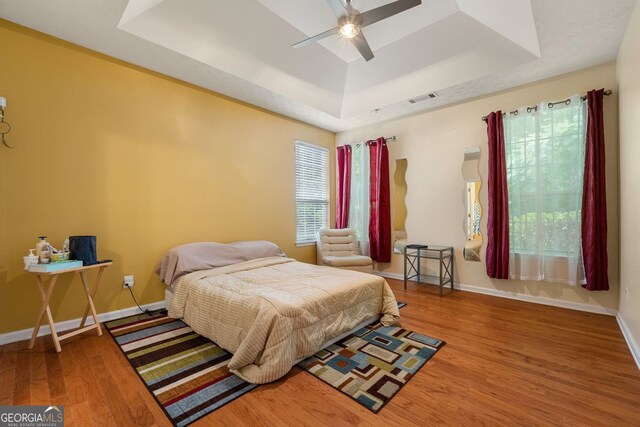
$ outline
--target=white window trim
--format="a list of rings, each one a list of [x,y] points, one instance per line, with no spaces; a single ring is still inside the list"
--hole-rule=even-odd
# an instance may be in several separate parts
[[[301,247],[312,246],[316,245],[316,244],[315,240],[314,242],[298,242],[294,245],[297,247]]]
[[[294,193],[294,206],[295,229],[294,228],[295,236],[295,247],[301,247],[312,246],[316,245],[316,239],[306,241],[297,241],[297,214],[295,211],[297,209],[296,184],[296,173],[297,167],[295,155],[295,146],[299,144],[300,145],[307,146],[315,149],[319,149],[325,151],[327,155],[327,161],[326,165],[327,175],[327,221],[323,226],[329,228],[329,223],[331,219],[331,193],[330,189],[331,185],[329,148],[299,140],[295,140],[294,145],[294,166],[293,171]]]

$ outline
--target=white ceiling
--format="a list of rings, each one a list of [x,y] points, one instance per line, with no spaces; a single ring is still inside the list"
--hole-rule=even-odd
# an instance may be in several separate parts
[[[376,57],[367,63],[350,44],[336,36],[298,49],[290,48],[291,44],[335,26],[337,20],[325,0],[5,0],[0,0],[0,17],[115,57],[333,131],[342,131],[439,107],[615,59],[634,0],[423,0],[421,5],[363,29]],[[386,0],[352,0],[356,10],[365,11],[390,2]],[[438,98],[412,105],[407,100],[429,92],[438,92]]]

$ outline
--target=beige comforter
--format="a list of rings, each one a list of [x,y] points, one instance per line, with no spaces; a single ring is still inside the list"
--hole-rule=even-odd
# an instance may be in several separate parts
[[[397,303],[391,289],[383,278],[368,274],[301,263],[288,258],[275,257],[258,259],[224,267],[187,274],[179,279],[175,286],[174,297],[169,308],[169,316],[183,319],[194,330],[233,354],[229,364],[230,371],[252,383],[266,383],[284,376],[298,360],[316,353],[328,341],[354,328],[359,324],[380,314],[382,323],[388,325],[396,323],[399,317]]]

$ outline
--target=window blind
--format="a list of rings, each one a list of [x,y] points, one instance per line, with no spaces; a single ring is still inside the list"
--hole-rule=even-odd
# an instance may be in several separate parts
[[[321,228],[328,226],[329,212],[328,149],[303,142],[295,141],[295,174],[296,220],[296,244],[306,244],[315,242],[317,232]]]

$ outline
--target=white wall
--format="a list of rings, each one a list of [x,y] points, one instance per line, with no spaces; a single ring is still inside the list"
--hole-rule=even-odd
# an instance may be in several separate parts
[[[637,217],[640,212],[640,124],[640,5],[636,4],[628,25],[619,53],[617,64],[618,86],[620,93],[619,101],[620,115],[620,195],[621,199],[620,214],[621,235],[620,244],[620,279],[621,287],[619,311],[636,343],[640,342],[640,264],[638,246],[636,242],[640,233],[640,224]]]
[[[485,263],[486,238],[483,244],[482,262],[465,261],[462,256],[465,237],[463,226],[464,214],[463,196],[464,183],[461,171],[464,147],[481,146],[480,172],[482,179],[480,195],[483,211],[481,230],[486,237],[487,203],[487,149],[486,126],[480,117],[498,109],[509,110],[525,105],[535,105],[544,100],[553,101],[563,99],[574,94],[583,94],[592,89],[616,89],[616,73],[613,62],[462,104],[361,129],[337,134],[337,144],[354,143],[380,136],[397,135],[397,141],[389,143],[391,173],[393,177],[395,158],[408,158],[407,184],[408,188],[406,201],[408,214],[406,222],[409,242],[455,246],[456,252],[456,282],[531,296],[538,296],[576,303],[588,304],[597,308],[616,309],[618,304],[618,135],[617,92],[605,99],[605,122],[607,150],[607,189],[609,240],[608,238],[610,292],[589,292],[580,287],[540,282],[493,280],[486,275]],[[394,255],[391,263],[377,266],[380,271],[402,274],[402,256]]]

